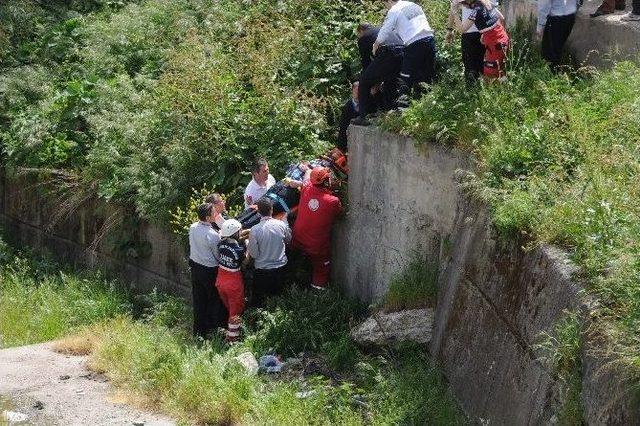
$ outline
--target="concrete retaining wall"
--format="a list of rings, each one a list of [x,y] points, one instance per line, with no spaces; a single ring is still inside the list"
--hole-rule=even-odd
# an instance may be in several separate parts
[[[439,294],[430,351],[439,362],[463,408],[472,419],[487,424],[548,424],[556,421],[562,404],[560,382],[540,361],[536,348],[541,332],[550,332],[566,311],[584,309],[579,287],[571,281],[575,269],[560,250],[550,247],[523,250],[519,241],[503,241],[495,234],[488,207],[465,195],[457,182],[471,166],[471,160],[461,152],[435,145],[416,146],[410,139],[382,132],[376,129],[350,126],[349,145],[351,171],[348,195],[349,216],[336,230],[334,268],[334,281],[342,283],[351,294],[369,302],[381,301],[387,290],[390,279],[401,272],[411,258],[416,256],[426,262],[436,262],[440,265]],[[629,395],[611,372],[604,374],[595,366],[604,364],[585,350],[583,374],[585,415],[588,424],[640,424],[640,408],[629,401]]]
[[[25,178],[6,179],[0,169],[0,222],[14,241],[18,244],[48,251],[65,261],[89,266],[100,265],[115,273],[131,286],[134,291],[145,292],[156,289],[187,298],[190,296],[190,285],[185,250],[178,238],[166,230],[144,223],[136,228],[136,238],[150,248],[143,256],[131,257],[136,252],[115,250],[108,237],[94,249],[89,249],[96,236],[100,233],[105,222],[114,211],[112,207],[103,202],[90,200],[86,202],[72,214],[51,226],[51,220],[61,207],[50,201],[52,196],[47,196],[37,181]]]
[[[568,42],[568,50],[575,61],[579,64],[601,67],[611,66],[613,60],[625,60],[640,61],[640,22],[626,22],[619,20],[631,7],[631,1],[627,1],[627,8],[626,12],[620,11],[610,15],[593,18],[589,16],[601,4],[601,0],[585,0],[583,7],[579,10],[574,28]],[[537,0],[502,0],[501,8],[509,25],[513,25],[518,18],[528,19],[537,17]]]

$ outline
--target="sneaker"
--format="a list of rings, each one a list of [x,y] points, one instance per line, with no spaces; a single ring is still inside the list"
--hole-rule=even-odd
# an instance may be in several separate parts
[[[351,124],[359,126],[368,126],[371,124],[367,119],[360,116],[351,120]]]
[[[640,14],[634,14],[633,12],[629,12],[629,13],[624,15],[621,19],[621,21],[640,21]]]
[[[313,284],[310,284],[311,288],[317,290],[321,291],[325,291],[326,289],[326,287],[317,286]]]

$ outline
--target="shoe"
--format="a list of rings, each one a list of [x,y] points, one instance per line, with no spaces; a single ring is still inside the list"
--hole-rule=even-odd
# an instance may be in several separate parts
[[[317,286],[312,284],[311,283],[310,287],[315,290],[324,291],[326,290],[326,287]]]
[[[624,15],[621,19],[621,21],[640,21],[640,14],[635,14],[632,12],[627,13],[629,14]]]
[[[401,95],[396,102],[396,108],[399,109],[405,109],[409,107],[411,103],[411,98],[407,95]]]
[[[614,12],[606,12],[600,9],[597,9],[595,12],[590,14],[590,18],[594,18],[605,15],[611,14]]]
[[[358,126],[368,126],[371,124],[367,119],[360,116],[351,120],[351,124]]]
[[[626,7],[626,4],[623,3],[619,3],[615,5],[615,10],[622,11],[624,11]]]

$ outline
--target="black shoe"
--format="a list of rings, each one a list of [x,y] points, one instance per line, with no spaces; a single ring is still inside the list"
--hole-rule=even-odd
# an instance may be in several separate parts
[[[351,120],[351,124],[358,126],[369,126],[371,123],[365,118],[360,116]]]
[[[614,12],[607,12],[600,10],[602,9],[597,9],[595,12],[590,14],[591,19],[592,18],[595,18],[600,16],[607,15],[612,13]]]

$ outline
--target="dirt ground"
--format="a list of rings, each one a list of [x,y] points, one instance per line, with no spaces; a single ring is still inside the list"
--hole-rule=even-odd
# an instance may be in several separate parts
[[[175,425],[174,421],[161,415],[142,411],[127,405],[113,401],[113,389],[104,376],[90,372],[85,367],[86,357],[61,355],[52,351],[50,343],[40,344],[0,350],[0,425],[7,423],[2,414],[6,410],[22,413],[28,415],[28,420],[18,424],[49,425]]]

